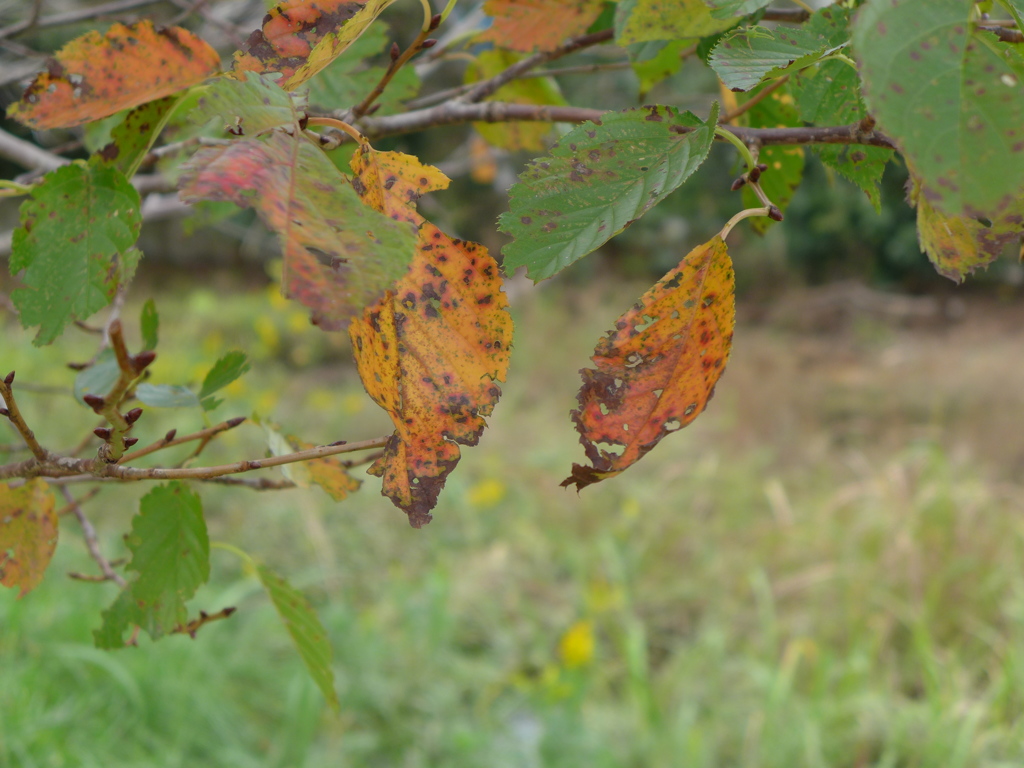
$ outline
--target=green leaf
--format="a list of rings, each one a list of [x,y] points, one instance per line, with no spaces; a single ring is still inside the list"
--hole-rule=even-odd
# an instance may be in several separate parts
[[[621,46],[656,40],[674,40],[700,38],[722,31],[733,24],[732,19],[714,19],[704,0],[674,0],[670,3],[663,0],[619,0],[615,18],[615,42]]]
[[[193,596],[198,587],[209,579],[209,541],[200,498],[183,483],[175,481],[152,489],[140,502],[140,513],[133,519],[131,532],[125,539],[132,556],[126,570],[138,572],[138,578],[130,584],[131,597],[144,615],[140,626],[156,639],[188,621],[185,602]]]
[[[115,167],[128,178],[132,177],[157,138],[180,100],[180,96],[174,95],[146,103],[128,111],[118,123],[111,129],[109,141],[97,151],[93,158],[98,164]]]
[[[145,350],[151,351],[157,348],[159,336],[159,316],[153,299],[148,299],[143,306],[140,321],[141,331]]]
[[[334,675],[331,667],[332,651],[324,628],[308,600],[281,577],[263,565],[257,565],[258,577],[270,597],[312,678],[332,708],[337,711],[340,705],[334,686]]]
[[[136,387],[136,397],[145,405],[152,407],[163,407],[170,408],[199,406],[200,402],[196,395],[190,388],[180,385],[154,385],[143,382]]]
[[[124,635],[125,631],[131,627],[141,624],[143,620],[142,614],[131,595],[130,588],[125,588],[118,595],[113,604],[101,613],[102,622],[101,627],[93,632],[95,646],[101,649],[110,650],[125,648]]]
[[[509,274],[520,266],[527,266],[530,278],[537,281],[555,274],[608,241],[681,185],[705,160],[713,140],[719,109],[715,104],[706,123],[689,112],[679,114],[672,107],[652,106],[605,114],[600,121],[578,126],[551,148],[550,156],[533,160],[510,191],[510,211],[500,216],[499,228],[514,238],[504,249],[504,268]]]
[[[771,145],[762,148],[758,156],[759,161],[769,166],[760,177],[760,186],[769,199],[781,210],[785,210],[802,178],[805,156],[803,146]],[[765,98],[760,101],[742,117],[748,126],[756,128],[767,127],[795,126],[801,124],[787,85],[773,91]],[[757,207],[763,205],[750,187],[743,187],[742,198],[745,207]],[[767,217],[759,217],[747,219],[755,231],[763,233],[775,222]],[[748,98],[755,98],[758,92],[752,92]]]
[[[1014,206],[1024,190],[1024,60],[1015,45],[1000,43],[993,34],[977,28],[971,20],[972,4],[963,0],[905,0],[899,3],[870,1],[861,9],[854,26],[854,45],[859,61],[865,99],[881,130],[893,138],[914,174],[921,178],[922,192],[933,206],[948,214],[992,219]]]
[[[723,19],[749,15],[769,5],[773,0],[704,0],[711,8],[711,14],[713,18]]]
[[[204,380],[198,396],[203,408],[208,411],[216,407],[211,403],[216,402],[208,396],[228,385],[250,370],[250,365],[246,354],[240,351],[231,351],[219,359],[207,374]]]
[[[296,125],[306,109],[306,93],[289,93],[267,76],[245,71],[244,81],[223,76],[200,88],[196,106],[188,118],[200,126],[215,118],[219,121],[217,127],[231,135],[252,137],[276,127]]]
[[[94,364],[83,370],[76,376],[73,389],[74,397],[84,406],[84,395],[92,394],[104,397],[109,392],[119,377],[120,371],[115,354],[112,349],[108,348],[102,351]]]
[[[285,293],[312,309],[314,322],[326,330],[340,329],[357,313],[377,298],[406,271],[416,247],[414,229],[409,223],[393,220],[363,204],[349,182],[318,148],[302,137],[274,131],[263,139],[242,139],[228,146],[202,149],[183,168],[181,196],[187,203],[199,200],[225,200],[256,209],[267,225],[281,236],[284,252],[282,283]]]
[[[47,345],[60,335],[67,323],[75,319],[83,320],[110,303],[120,286],[130,278],[138,259],[138,252],[129,252],[139,233],[141,224],[139,195],[119,170],[75,162],[50,172],[21,207],[21,226],[14,231],[10,267],[12,276],[23,270],[21,286],[10,295],[18,309],[23,327],[41,326],[34,340],[35,345]]]
[[[824,37],[810,29],[783,27],[772,29],[755,26],[740,29],[722,38],[713,50],[708,61],[725,85],[734,91],[749,91],[764,79],[773,79],[783,75],[789,70],[796,70],[809,65],[823,56],[833,53],[839,46],[831,46]]]

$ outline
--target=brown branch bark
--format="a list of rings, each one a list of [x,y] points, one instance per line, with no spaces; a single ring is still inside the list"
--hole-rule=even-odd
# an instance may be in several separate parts
[[[358,442],[333,444],[282,455],[207,467],[185,468],[139,468],[106,462],[102,459],[85,459],[48,455],[46,460],[34,458],[19,462],[0,466],[0,479],[41,477],[62,479],[66,482],[82,482],[94,480],[111,480],[128,481],[181,479],[204,480],[336,455],[384,447],[391,438],[381,437]]]

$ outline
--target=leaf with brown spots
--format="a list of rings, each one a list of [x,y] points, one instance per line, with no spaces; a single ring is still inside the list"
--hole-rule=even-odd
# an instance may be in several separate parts
[[[601,12],[603,4],[602,0],[562,0],[553,3],[548,0],[487,0],[483,11],[494,18],[492,25],[479,36],[480,42],[492,42],[503,48],[521,52],[549,51],[557,47],[568,38],[581,34],[597,19]]]
[[[578,396],[579,408],[571,413],[591,466],[573,465],[572,474],[561,485],[575,484],[578,489],[621,473],[655,447],[666,435],[689,424],[703,411],[728,360],[734,330],[735,290],[733,269],[724,241],[718,236],[692,250],[680,263],[645,294],[632,309],[618,319],[613,330],[599,342],[592,357],[597,369],[582,369],[583,384]],[[600,446],[622,446],[618,452]]]
[[[363,205],[349,181],[334,167],[321,150],[302,137],[275,131],[261,139],[244,139],[227,146],[207,148],[197,153],[184,167],[180,193],[184,201],[220,200],[255,209],[269,228],[280,236],[284,252],[282,287],[285,294],[312,309],[313,322],[326,330],[338,330],[379,296],[404,273],[414,251],[416,242],[413,228],[404,223],[398,223]]]
[[[678,113],[674,108],[655,105],[604,114],[599,121],[585,123],[573,129],[551,148],[548,156],[531,161],[510,191],[509,211],[501,215],[498,227],[514,239],[503,248],[505,270],[507,274],[524,265],[535,282],[552,276],[600,246],[634,222],[681,185],[705,161],[713,141],[719,106],[714,104],[706,122],[689,112]]]
[[[282,73],[280,84],[287,90],[292,90],[301,85],[327,66],[357,39],[393,0],[286,0],[273,8],[264,18],[262,28],[253,32],[243,50],[235,54],[234,72]]]
[[[131,279],[141,254],[133,247],[141,228],[140,200],[137,192],[118,169],[77,161],[49,173],[21,206],[19,227],[14,233],[9,268],[22,284],[11,293],[24,327],[40,326],[34,343],[40,346],[52,342],[72,320],[84,320],[110,303],[119,289]]]
[[[709,36],[733,26],[734,20],[714,17],[703,0],[619,0],[616,8],[615,23],[615,42],[621,46],[658,40],[694,39]]]
[[[410,523],[417,528],[429,522],[441,488],[460,457],[459,445],[476,445],[501,391],[496,383],[506,378],[513,326],[496,262],[482,245],[450,238],[417,214],[412,202],[423,192],[447,185],[447,179],[438,171],[400,153],[376,152],[364,144],[351,161],[361,183],[357,187],[367,205],[418,225],[418,246],[411,267],[391,291],[349,326],[359,374],[370,396],[391,415],[395,428],[382,456],[370,468],[370,473],[384,478],[382,492],[409,515]]]
[[[921,193],[919,180],[911,177],[910,202],[917,208],[917,226],[920,245],[940,274],[958,283],[979,268],[985,267],[1000,256],[1007,245],[1019,239],[1024,228],[1024,216],[1020,212],[1021,206],[1003,213],[998,219],[982,221],[966,216],[950,216],[934,208],[925,195]]]
[[[1024,59],[1017,44],[1004,43],[976,23],[975,5],[961,0],[905,0],[864,3],[853,24],[853,48],[857,55],[865,102],[880,129],[894,141],[913,173],[919,177],[930,205],[946,214],[993,219],[1016,207],[1024,192]]]
[[[180,102],[180,96],[169,96],[142,105],[129,111],[117,125],[112,128],[109,142],[99,149],[94,156],[95,163],[116,167],[128,178],[132,177],[147,154],[176,107]]]
[[[47,483],[40,479],[33,479],[18,487],[0,483],[0,583],[7,587],[20,589],[19,598],[25,595],[40,583],[56,548],[58,534],[57,519],[54,509],[54,497]]]
[[[123,110],[168,96],[202,81],[220,70],[220,57],[206,42],[187,30],[177,27],[155,29],[149,20],[127,26],[116,22],[103,36],[95,30],[71,41],[48,62],[46,71],[39,74],[20,100],[8,108],[7,116],[36,129],[68,127],[99,119]]]

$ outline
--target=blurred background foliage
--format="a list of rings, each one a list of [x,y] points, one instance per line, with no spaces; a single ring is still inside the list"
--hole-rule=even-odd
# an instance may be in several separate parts
[[[70,581],[67,571],[93,572],[73,520],[63,521],[56,559],[42,586],[22,601],[0,591],[0,767],[48,766],[533,766],[1004,767],[1024,764],[1024,492],[1020,485],[1024,318],[1016,300],[1023,273],[1012,255],[960,288],[937,276],[917,247],[903,169],[893,165],[885,177],[882,212],[812,159],[784,223],[760,238],[741,226],[730,239],[742,301],[733,358],[707,414],[623,476],[577,495],[557,487],[581,452],[566,416],[594,342],[640,293],[736,211],[734,152],[720,145],[693,179],[607,247],[541,287],[510,284],[518,333],[510,380],[480,447],[465,451],[428,529],[415,532],[378,492],[377,479],[341,505],[314,489],[275,493],[211,486],[201,488],[212,537],[236,543],[278,569],[311,597],[331,635],[342,714],[327,712],[256,581],[223,552],[214,553],[214,578],[193,603],[197,611],[238,605],[238,614],[199,632],[111,654],[92,649],[91,636],[114,587]],[[249,212],[207,212],[146,226],[145,257],[123,317],[136,319],[143,299],[154,296],[163,321],[154,383],[195,383],[227,349],[245,349],[255,364],[212,418],[257,414],[314,443],[372,438],[390,430],[387,419],[365,395],[349,360],[347,337],[310,328],[305,310],[282,299],[272,278],[279,266],[276,244]],[[506,206],[505,191],[532,152],[501,153],[474,145],[472,129],[457,127],[379,142],[439,164],[454,178],[451,190],[422,200],[424,213],[450,231],[500,249],[493,221]],[[95,417],[68,397],[74,375],[64,364],[91,358],[96,338],[75,328],[53,347],[34,349],[12,315],[0,308],[0,365],[24,382],[23,409],[44,442],[58,445],[93,428]],[[574,103],[624,108],[636,104],[637,80],[628,67],[557,79]],[[85,505],[112,557],[123,555],[121,538],[145,488],[113,487]],[[703,112],[714,82],[695,61],[644,97]],[[204,458],[211,463],[263,455],[263,430],[247,424],[215,441]],[[199,412],[148,409],[135,431],[143,442],[203,426]],[[0,45],[0,100],[11,102],[39,60]],[[210,10],[254,29],[266,7],[260,0],[207,3]],[[51,51],[87,27],[62,26],[17,37],[30,50]],[[398,40],[411,39],[419,14],[401,4],[385,16]],[[453,60],[430,73],[432,88],[459,85],[467,65]],[[75,133],[33,135],[6,120],[2,128],[51,147],[81,140]],[[0,28],[24,17],[24,0],[0,0]],[[163,1],[142,10],[166,22],[182,15],[182,4]],[[216,40],[218,29],[190,14],[180,22]],[[14,226],[17,205],[0,206],[0,229]],[[21,456],[0,432],[0,462]],[[47,1],[47,12],[86,5]],[[23,170],[0,160],[5,179]],[[134,347],[138,324],[126,321]]]

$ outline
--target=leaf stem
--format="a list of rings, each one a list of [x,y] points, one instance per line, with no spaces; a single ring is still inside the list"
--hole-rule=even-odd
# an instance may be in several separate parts
[[[715,135],[733,145],[740,153],[743,158],[748,170],[755,168],[757,163],[750,150],[749,146],[738,137],[734,132],[728,131],[721,127],[715,127]]]
[[[359,144],[366,143],[367,139],[358,130],[348,123],[338,119],[329,117],[309,117],[307,124],[311,126],[317,125],[321,125],[335,128],[344,132],[351,136],[355,142]]]
[[[428,0],[421,0],[425,12],[424,26],[404,52],[392,58],[386,71],[372,91],[367,95],[363,101],[352,109],[351,114],[356,120],[368,113],[376,100],[381,96],[387,86],[400,69],[415,55],[423,49],[431,32],[434,28],[432,23],[433,19]]]
[[[724,241],[735,226],[742,220],[749,217],[758,216],[768,216],[770,213],[770,207],[765,207],[744,209],[732,217],[728,221],[719,232],[719,237]]]

